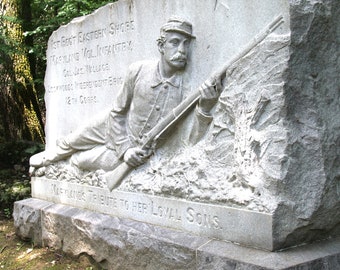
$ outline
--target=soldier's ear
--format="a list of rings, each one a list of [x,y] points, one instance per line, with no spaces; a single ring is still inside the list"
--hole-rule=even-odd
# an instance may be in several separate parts
[[[163,56],[164,52],[164,43],[160,42],[158,42],[158,49],[159,51]]]

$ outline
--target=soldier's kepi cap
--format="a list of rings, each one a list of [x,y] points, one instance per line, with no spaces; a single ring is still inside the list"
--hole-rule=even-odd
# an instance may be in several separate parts
[[[177,32],[185,35],[190,37],[191,38],[195,38],[194,34],[193,36],[192,33],[192,24],[182,18],[172,16],[169,19],[161,28],[161,32]]]

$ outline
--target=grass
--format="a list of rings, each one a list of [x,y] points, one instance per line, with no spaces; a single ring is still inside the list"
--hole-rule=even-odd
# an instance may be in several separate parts
[[[11,270],[82,270],[94,270],[99,268],[93,265],[91,259],[83,255],[78,258],[69,257],[61,251],[46,247],[35,247],[32,243],[23,241],[16,236],[12,217],[13,205],[15,201],[29,198],[31,193],[30,184],[30,177],[28,173],[29,165],[29,157],[38,152],[43,151],[43,146],[35,143],[22,141],[18,142],[0,142],[0,269]]]

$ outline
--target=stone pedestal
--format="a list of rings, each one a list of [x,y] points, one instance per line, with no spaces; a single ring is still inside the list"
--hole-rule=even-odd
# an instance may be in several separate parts
[[[86,254],[92,257],[97,264],[105,269],[134,270],[138,269],[143,270],[159,269],[166,270],[222,269],[231,270],[235,269],[264,270],[296,270],[300,269],[309,270],[334,270],[340,268],[340,238],[326,240],[285,250],[274,252],[265,251],[244,247],[234,243],[216,240],[180,231],[123,218],[114,217],[99,213],[37,199],[28,199],[15,203],[14,215],[15,225],[18,229],[17,233],[24,238],[31,238],[36,245],[51,246],[61,249],[65,252],[76,256]]]
[[[19,236],[33,238],[36,243],[60,248],[72,254],[87,253],[104,266],[121,269],[339,269],[340,203],[340,137],[339,56],[340,0],[260,0],[256,1],[240,0],[138,0],[121,0],[103,7],[89,16],[76,19],[54,32],[49,39],[45,82],[47,114],[47,149],[55,154],[60,150],[65,156],[37,169],[32,180],[32,199],[16,203],[15,221]],[[171,87],[179,87],[184,97],[194,91],[216,70],[238,55],[242,56],[228,67],[219,98],[211,113],[209,129],[200,130],[201,139],[195,143],[185,140],[188,132],[193,131],[199,112],[191,113],[169,133],[147,162],[130,173],[113,192],[108,191],[104,169],[88,162],[82,168],[76,157],[82,154],[91,158],[109,149],[113,154],[120,143],[110,138],[113,125],[122,127],[125,120],[115,122],[107,127],[105,122],[85,126],[84,133],[79,132],[80,123],[89,123],[89,119],[96,114],[107,118],[120,89],[133,92],[137,83],[136,66],[127,77],[128,66],[137,61],[148,61],[160,57],[156,41],[159,36],[159,28],[173,15],[185,18],[186,36],[190,31],[190,50],[185,69],[179,71]],[[282,18],[283,22],[258,43],[251,43],[250,50],[243,55],[241,48],[253,40],[275,18]],[[130,136],[136,141],[148,127],[148,119],[158,119],[162,107],[154,105],[147,119],[126,120],[143,127],[142,131]],[[94,133],[108,136],[88,140],[99,144],[77,146],[77,135]],[[153,101],[165,100],[164,93],[171,82],[163,78],[162,82],[148,87],[148,89],[162,85],[162,98]],[[76,137],[74,148],[69,151],[64,136]],[[114,155],[105,155],[110,166]],[[126,119],[126,113],[114,111],[122,118]],[[126,88],[122,88],[125,77],[129,78]],[[127,111],[139,106],[129,103]],[[149,112],[145,105],[139,113]]]

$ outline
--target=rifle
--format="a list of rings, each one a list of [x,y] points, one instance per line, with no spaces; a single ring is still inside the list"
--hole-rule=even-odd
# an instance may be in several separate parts
[[[197,89],[176,107],[161,121],[155,126],[142,138],[141,149],[149,149],[151,145],[153,145],[164,132],[168,130],[181,119],[184,114],[193,108],[193,107],[198,101],[201,95],[200,90]],[[244,47],[240,52],[231,59],[221,68],[212,74],[207,81],[212,84],[216,83],[218,79],[221,81],[226,77],[226,72],[228,68],[246,55],[256,46],[260,43],[279,26],[283,23],[283,16],[281,15],[277,17],[269,24]],[[121,182],[134,168],[125,162],[123,162],[113,170],[104,174],[104,178],[106,179],[108,187],[110,191],[119,186]]]

